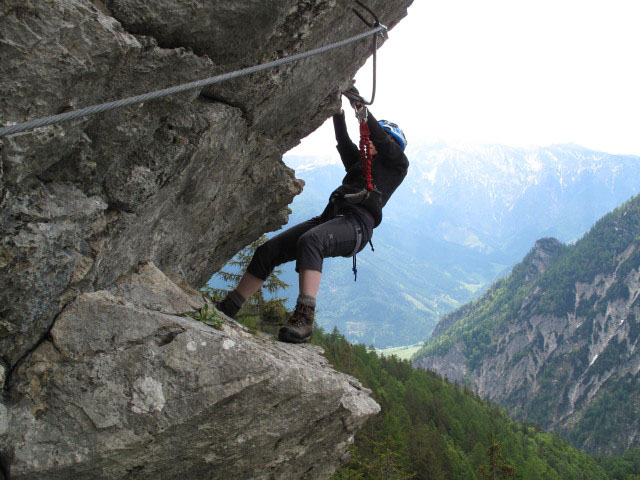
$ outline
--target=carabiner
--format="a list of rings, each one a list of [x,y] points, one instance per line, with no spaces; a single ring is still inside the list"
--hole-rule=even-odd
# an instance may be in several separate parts
[[[376,81],[377,59],[377,39],[379,34],[383,39],[387,39],[387,28],[381,24],[376,14],[367,6],[359,0],[355,0],[356,5],[357,4],[365,10],[373,17],[373,21],[369,22],[364,17],[356,8],[352,8],[352,12],[364,23],[371,28],[383,27],[381,31],[373,35],[373,44],[372,48],[373,52],[373,84],[371,100],[367,101],[361,96],[356,100],[360,101],[363,105],[370,105],[374,102],[376,91]],[[351,99],[347,94],[346,97]]]

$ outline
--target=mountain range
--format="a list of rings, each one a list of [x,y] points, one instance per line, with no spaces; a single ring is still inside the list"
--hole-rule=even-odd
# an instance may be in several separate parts
[[[318,322],[327,329],[337,326],[351,340],[380,348],[411,344],[428,337],[440,317],[482,294],[493,281],[509,272],[511,267],[523,257],[539,237],[554,237],[563,242],[574,242],[599,218],[640,190],[640,157],[612,155],[572,145],[559,145],[542,148],[515,148],[497,145],[464,147],[441,144],[409,148],[407,154],[411,163],[408,176],[385,207],[383,223],[373,232],[374,253],[368,247],[358,255],[358,279],[354,284],[350,258],[326,259],[318,301]],[[321,213],[331,191],[339,184],[344,173],[343,165],[330,162],[338,157],[285,156],[284,160],[305,183],[304,191],[292,202],[289,226]],[[297,279],[292,265],[285,265],[282,276],[292,287],[285,293],[291,305],[297,295]]]

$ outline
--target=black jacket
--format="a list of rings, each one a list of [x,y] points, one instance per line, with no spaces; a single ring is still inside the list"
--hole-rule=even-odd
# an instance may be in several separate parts
[[[370,130],[370,138],[378,153],[372,158],[372,172],[374,191],[370,193],[367,199],[358,205],[367,209],[374,219],[374,227],[378,226],[382,219],[382,209],[396,189],[403,181],[408,171],[409,161],[399,145],[392,138],[378,123],[374,116],[369,112],[367,123]],[[322,215],[323,217],[342,210],[349,210],[349,205],[343,197],[345,193],[355,193],[365,188],[366,182],[359,156],[359,149],[351,140],[348,134],[344,114],[335,114],[333,119],[338,151],[347,172],[342,181],[342,185],[335,190],[330,197],[330,201]]]

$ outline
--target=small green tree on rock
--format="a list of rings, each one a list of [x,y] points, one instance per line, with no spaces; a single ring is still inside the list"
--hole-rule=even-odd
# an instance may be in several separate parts
[[[265,282],[262,288],[248,299],[238,313],[237,318],[247,320],[251,317],[255,318],[256,327],[265,323],[272,324],[284,324],[288,314],[285,305],[287,298],[273,298],[266,300],[263,293],[265,289],[270,295],[274,295],[281,290],[290,286],[279,278],[282,273],[282,269],[274,269]],[[216,275],[226,282],[229,290],[235,288],[251,261],[258,247],[267,241],[266,235],[262,235],[235,255]],[[206,287],[206,293],[216,300],[222,299],[226,294],[226,290]]]

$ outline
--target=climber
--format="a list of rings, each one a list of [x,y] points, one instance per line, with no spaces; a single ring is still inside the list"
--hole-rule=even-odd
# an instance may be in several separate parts
[[[382,209],[390,197],[406,176],[409,164],[404,152],[407,142],[403,132],[395,124],[383,120],[378,122],[362,103],[355,87],[351,87],[348,98],[358,117],[366,122],[370,131],[370,142],[368,146],[373,156],[371,167],[374,189],[366,190],[366,181],[358,147],[350,139],[347,131],[344,111],[341,107],[333,117],[337,148],[347,173],[339,186],[330,196],[328,204],[321,215],[294,226],[273,237],[257,249],[247,269],[235,289],[229,292],[216,308],[233,319],[246,299],[258,291],[276,266],[296,259],[296,270],[299,275],[299,294],[294,312],[279,332],[278,340],[294,343],[309,342],[312,335],[317,294],[322,274],[323,257],[354,257],[371,240],[373,229],[379,225],[382,219]]]

